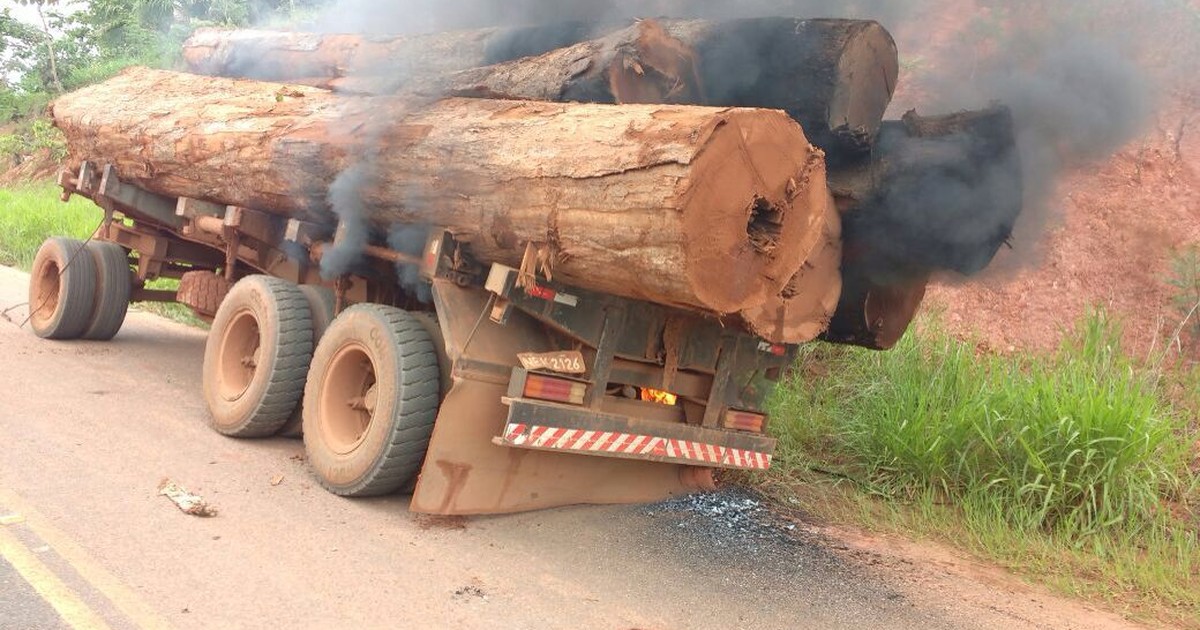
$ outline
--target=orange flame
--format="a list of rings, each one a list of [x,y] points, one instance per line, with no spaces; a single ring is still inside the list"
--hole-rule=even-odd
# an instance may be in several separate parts
[[[666,405],[676,405],[677,401],[677,396],[669,392],[648,388],[642,388],[640,396],[643,401],[648,401]]]

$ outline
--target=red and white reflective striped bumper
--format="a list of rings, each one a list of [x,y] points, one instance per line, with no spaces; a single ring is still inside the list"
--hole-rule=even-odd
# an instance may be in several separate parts
[[[688,440],[668,438],[636,433],[575,429],[511,422],[506,425],[503,435],[497,442],[519,448],[561,451],[587,455],[630,458],[737,469],[764,470],[770,467],[773,456],[768,453]]]

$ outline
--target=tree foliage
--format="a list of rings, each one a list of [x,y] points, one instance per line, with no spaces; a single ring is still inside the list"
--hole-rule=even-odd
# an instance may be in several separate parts
[[[61,138],[43,117],[45,107],[57,94],[103,80],[132,65],[168,67],[178,65],[182,41],[200,26],[241,26],[288,21],[301,12],[313,10],[325,0],[16,0],[16,4],[37,10],[33,21],[23,21],[12,7],[0,8],[0,171],[38,152],[61,153]]]
[[[28,109],[14,108],[12,101],[43,102],[46,96],[103,79],[125,66],[136,64],[170,66],[177,62],[181,41],[197,27],[214,25],[243,26],[288,18],[296,12],[313,8],[320,0],[17,0],[18,4],[36,7],[40,24],[19,21],[11,9],[0,9],[0,121],[29,114]]]

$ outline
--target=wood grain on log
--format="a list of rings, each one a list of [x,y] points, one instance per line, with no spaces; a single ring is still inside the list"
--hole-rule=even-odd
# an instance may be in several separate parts
[[[782,290],[803,263],[803,236],[820,226],[827,196],[823,159],[794,121],[778,111],[658,105],[607,106],[453,98],[427,105],[400,98],[339,98],[326,91],[134,68],[113,79],[60,98],[51,108],[55,122],[68,138],[72,159],[112,163],[122,179],[151,191],[249,207],[290,216],[364,218],[383,228],[396,224],[444,225],[465,237],[480,259],[519,266],[528,242],[551,249],[555,278],[586,288],[666,304],[731,314],[761,304]],[[345,171],[358,177],[340,180],[347,203],[329,208],[331,185]]]

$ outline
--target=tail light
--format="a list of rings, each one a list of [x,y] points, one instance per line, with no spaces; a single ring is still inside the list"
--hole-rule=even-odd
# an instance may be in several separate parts
[[[726,413],[724,420],[724,427],[728,429],[760,433],[762,432],[766,421],[765,415],[729,409]]]
[[[523,393],[524,397],[579,405],[583,404],[586,392],[586,383],[536,374],[527,374]]]

